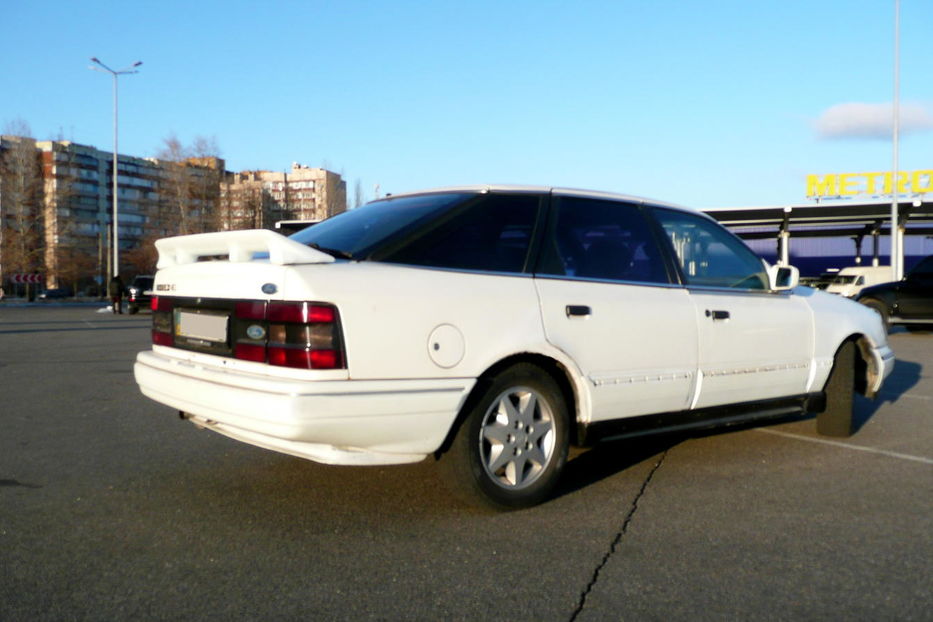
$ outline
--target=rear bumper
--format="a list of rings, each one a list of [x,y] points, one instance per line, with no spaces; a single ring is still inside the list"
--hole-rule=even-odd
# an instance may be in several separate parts
[[[308,381],[251,374],[233,370],[214,368],[146,351],[138,354],[134,369],[136,380],[144,395],[183,413],[196,424],[250,444],[330,464],[390,464],[419,461],[440,447],[454,422],[463,402],[475,383],[474,379],[383,380],[375,381],[334,380]]]

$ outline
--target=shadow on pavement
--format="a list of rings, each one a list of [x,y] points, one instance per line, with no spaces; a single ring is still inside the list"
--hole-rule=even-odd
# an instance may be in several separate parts
[[[905,394],[918,384],[922,376],[923,366],[919,363],[898,358],[894,370],[886,380],[878,396],[873,400],[857,395],[854,407],[854,420],[856,432],[864,426],[885,403],[895,403]]]
[[[621,472],[674,447],[685,440],[798,421],[815,420],[816,414],[808,413],[715,428],[696,430],[679,434],[668,434],[602,442],[588,449],[573,450],[554,497],[560,497],[580,490]],[[877,412],[884,404],[896,402],[920,381],[923,367],[920,363],[899,359],[894,370],[887,380],[877,398],[869,399],[857,394],[853,408],[854,432],[858,432]]]
[[[590,448],[581,450],[569,459],[553,498],[557,498],[583,489],[632,467],[677,445],[688,437],[680,433],[647,437],[601,442]]]

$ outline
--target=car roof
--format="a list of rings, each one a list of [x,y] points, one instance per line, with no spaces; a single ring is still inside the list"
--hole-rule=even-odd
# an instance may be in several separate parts
[[[474,193],[478,194],[492,192],[543,194],[550,193],[555,195],[585,198],[593,198],[613,200],[639,204],[663,207],[700,214],[699,211],[685,206],[633,195],[591,190],[560,187],[525,185],[496,184],[486,185],[468,185],[443,187],[388,195],[374,200],[375,201],[391,200],[396,198],[431,194],[452,193]]]

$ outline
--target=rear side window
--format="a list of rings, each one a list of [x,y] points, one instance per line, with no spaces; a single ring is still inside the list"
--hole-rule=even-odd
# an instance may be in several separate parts
[[[447,211],[426,223],[410,236],[373,254],[372,259],[386,262],[456,269],[517,273],[524,271],[539,210],[540,198],[536,195],[510,195],[482,194],[467,202]]]
[[[649,224],[638,206],[617,201],[570,197],[558,197],[551,230],[544,248],[538,272],[542,274],[577,277],[585,279],[614,280],[654,283],[668,283],[669,279],[663,258]]]
[[[659,208],[653,212],[669,238],[687,284],[692,285],[741,289],[762,290],[768,288],[768,280],[763,261],[736,237],[716,223],[698,215],[672,210]]]

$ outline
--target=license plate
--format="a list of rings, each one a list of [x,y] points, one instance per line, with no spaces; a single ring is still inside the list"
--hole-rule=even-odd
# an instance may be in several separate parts
[[[225,343],[227,339],[227,330],[228,316],[224,314],[208,313],[195,313],[182,310],[176,310],[175,324],[176,335],[191,339],[197,339],[217,343]]]

